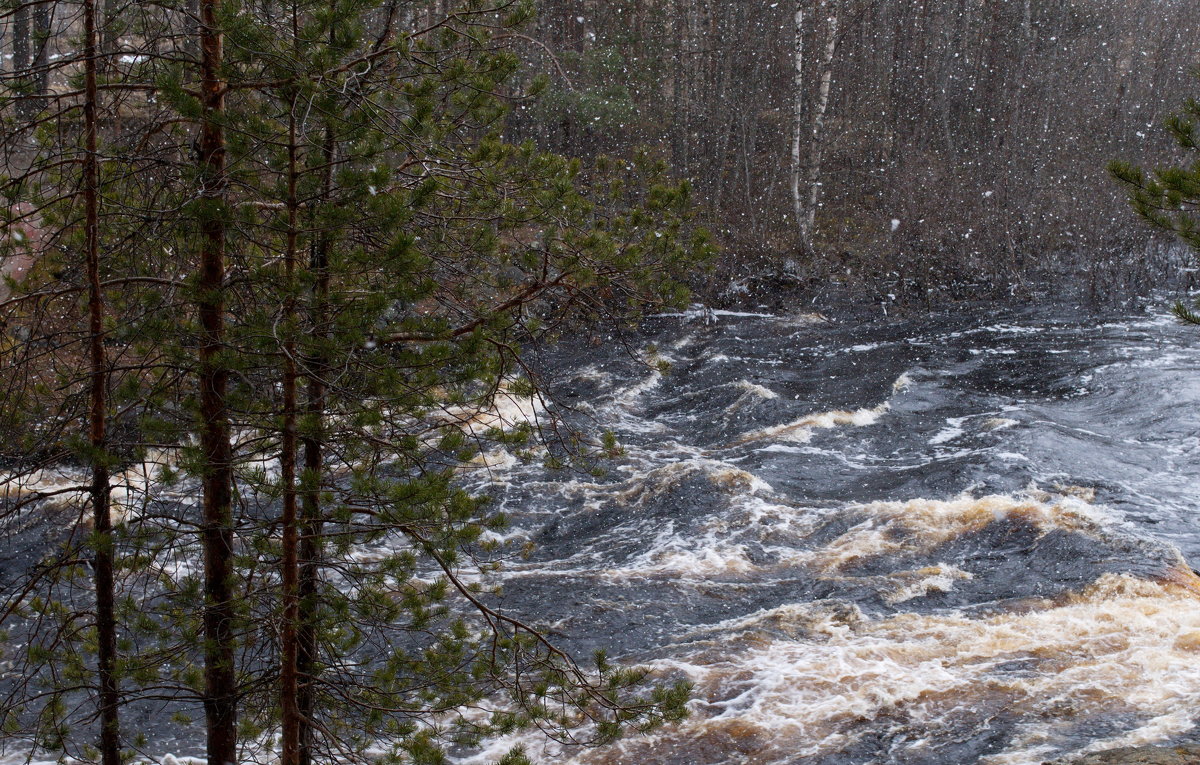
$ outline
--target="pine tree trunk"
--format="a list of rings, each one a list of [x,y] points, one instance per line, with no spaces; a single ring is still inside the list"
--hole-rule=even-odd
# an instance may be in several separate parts
[[[199,38],[200,28],[201,0],[183,0],[182,6],[183,12],[183,24],[184,48],[185,52],[199,59],[200,51]]]
[[[12,64],[14,72],[21,72],[28,69],[31,62],[30,29],[30,6],[22,2],[12,11],[12,45],[13,57]]]
[[[99,750],[102,765],[120,765],[119,688],[116,676],[117,649],[114,580],[114,544],[111,515],[109,470],[105,453],[107,445],[107,364],[103,338],[104,299],[101,286],[99,246],[99,181],[97,148],[98,120],[96,13],[95,0],[84,0],[84,50],[85,98],[83,107],[85,140],[85,153],[83,161],[86,267],[88,284],[90,388],[89,437],[92,452],[90,498],[93,509],[95,545],[94,560],[99,698],[100,740]]]
[[[99,50],[102,59],[100,63],[101,71],[108,71],[113,64],[112,55],[116,52],[119,42],[116,30],[116,24],[119,8],[119,0],[103,0],[103,10],[101,14],[103,22],[98,39]]]
[[[31,41],[30,6],[22,2],[13,11],[12,31],[13,39],[12,47],[13,51],[13,73],[23,80],[28,79],[31,62]],[[33,112],[32,102],[28,100],[20,100],[17,105],[18,116],[22,119],[27,119]]]
[[[51,24],[52,20],[50,3],[42,2],[33,5],[33,41],[34,45],[33,82],[37,96],[45,96],[49,91],[49,52],[51,40]],[[44,108],[44,100],[40,98],[35,101],[37,110]]]
[[[201,56],[201,94],[203,110],[198,147],[202,183],[201,196],[204,203],[200,221],[201,248],[197,286],[201,333],[199,353],[200,445],[204,462],[202,543],[204,556],[204,617],[205,707],[208,762],[212,765],[232,765],[237,762],[236,712],[237,704],[233,626],[233,597],[232,460],[229,416],[226,399],[228,375],[225,362],[220,358],[225,346],[225,203],[227,184],[225,176],[224,85],[220,72],[223,56],[223,39],[217,24],[218,0],[200,0],[199,48]]]
[[[297,663],[299,679],[298,704],[300,753],[299,765],[313,765],[315,742],[312,721],[315,708],[315,686],[318,663],[318,593],[321,553],[322,514],[320,497],[323,480],[323,435],[327,393],[324,378],[327,366],[321,351],[307,358],[307,386],[304,413],[307,427],[302,439],[305,472],[302,489],[299,589],[298,652]],[[330,234],[323,232],[318,234],[311,251],[309,267],[315,278],[310,305],[310,331],[318,345],[327,332],[328,311]],[[324,172],[320,197],[322,202],[328,202],[332,192],[332,169],[335,152],[333,128],[326,126],[322,152]]]
[[[296,484],[297,444],[297,389],[298,375],[295,361],[296,347],[294,328],[296,313],[294,294],[297,255],[298,213],[297,181],[298,169],[295,106],[293,101],[289,121],[288,164],[288,223],[285,260],[286,295],[283,310],[284,331],[283,388],[283,425],[280,462],[283,491],[281,572],[283,609],[281,640],[280,704],[281,712],[281,752],[280,765],[299,765],[301,746],[301,717],[299,709],[298,659],[299,587],[297,496]]]

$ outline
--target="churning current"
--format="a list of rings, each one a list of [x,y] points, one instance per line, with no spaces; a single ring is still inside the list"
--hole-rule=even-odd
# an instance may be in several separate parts
[[[533,557],[505,568],[503,608],[546,626],[560,644],[586,657],[594,647],[695,683],[692,716],[683,724],[601,750],[570,749],[530,736],[497,741],[463,762],[488,763],[519,740],[535,762],[704,765],[721,763],[1017,765],[1118,746],[1191,739],[1200,709],[1200,581],[1186,561],[1200,557],[1196,482],[1200,475],[1200,333],[1158,311],[1106,318],[1049,312],[1001,315],[988,311],[874,323],[832,322],[814,316],[698,311],[656,318],[630,343],[637,361],[615,342],[575,343],[547,358],[561,394],[556,405],[585,428],[613,430],[624,451],[599,479],[548,470],[497,451],[479,460],[468,480],[510,513],[512,539],[535,543]],[[539,420],[539,407],[517,402],[512,410]]]

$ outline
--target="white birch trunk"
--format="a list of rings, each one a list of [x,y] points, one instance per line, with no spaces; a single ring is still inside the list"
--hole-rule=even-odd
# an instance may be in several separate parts
[[[808,205],[801,223],[801,237],[804,248],[808,251],[812,251],[816,216],[820,195],[825,121],[830,99],[834,58],[837,50],[840,21],[836,0],[822,0],[822,9],[828,11],[828,37],[820,64],[821,77],[819,90],[812,121],[812,138],[809,156],[808,191]]]
[[[791,152],[791,188],[793,203],[794,221],[803,234],[803,201],[801,191],[802,168],[801,163],[801,152],[803,125],[804,84],[803,77],[804,45],[804,0],[799,0],[795,13],[795,22],[794,87],[793,128]]]

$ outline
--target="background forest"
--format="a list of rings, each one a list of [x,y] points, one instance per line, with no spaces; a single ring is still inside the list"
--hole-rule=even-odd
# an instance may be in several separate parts
[[[1200,12],[1182,0],[1011,0],[732,2],[724,0],[542,0],[535,20],[514,36],[525,62],[512,94],[524,94],[538,77],[549,76],[550,88],[540,99],[517,106],[505,138],[535,140],[540,147],[570,156],[625,155],[646,145],[693,185],[727,254],[712,290],[731,296],[785,282],[821,293],[838,292],[840,283],[867,285],[876,301],[1004,292],[1014,285],[1082,289],[1090,299],[1109,299],[1152,284],[1166,272],[1165,255],[1127,211],[1103,170],[1108,160],[1167,161],[1170,142],[1159,126],[1194,87],[1195,44]],[[45,2],[14,10],[0,24],[3,65],[10,70],[60,57],[69,17]],[[432,14],[444,13],[453,3],[432,3]]]
[[[518,111],[513,130],[559,152],[585,156],[652,144],[678,174],[691,180],[727,253],[716,290],[732,294],[744,287],[769,292],[772,278],[796,279],[809,291],[841,293],[838,281],[867,286],[877,301],[1006,292],[1014,285],[1107,299],[1152,285],[1166,272],[1166,252],[1134,218],[1104,170],[1111,158],[1167,162],[1171,142],[1161,124],[1196,87],[1193,71],[1200,15],[1192,3],[1100,0],[806,0],[802,2],[728,2],[720,0],[544,1],[541,10],[529,56],[555,78],[551,95]],[[804,218],[814,211],[816,223],[805,242]],[[793,173],[798,173],[800,206],[794,205]]]

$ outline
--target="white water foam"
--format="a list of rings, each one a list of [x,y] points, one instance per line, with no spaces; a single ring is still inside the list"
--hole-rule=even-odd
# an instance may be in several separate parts
[[[772,763],[846,750],[877,720],[896,737],[896,747],[915,753],[932,746],[927,732],[952,730],[963,723],[964,710],[976,709],[985,716],[1003,710],[1036,720],[1019,730],[1005,752],[981,758],[980,765],[1034,765],[1061,750],[1077,724],[1089,717],[1137,712],[1145,721],[1136,730],[1078,748],[1078,752],[1156,741],[1190,728],[1200,695],[1200,579],[1181,571],[1175,581],[1154,582],[1109,573],[1079,594],[1022,611],[977,618],[957,613],[907,614],[872,620],[851,606],[824,603],[787,605],[715,625],[672,657],[655,663],[661,673],[690,677],[698,692],[690,720],[646,738],[630,738],[605,751],[568,750],[530,734],[493,742],[485,752],[462,763],[481,765],[523,740],[535,762],[613,765],[635,762]]]

